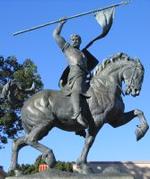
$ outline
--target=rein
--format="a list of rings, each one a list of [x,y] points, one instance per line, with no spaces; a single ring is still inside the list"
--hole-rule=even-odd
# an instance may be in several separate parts
[[[129,89],[133,81],[133,77],[134,77],[137,67],[137,65],[136,65],[133,72],[131,77],[130,80],[128,87],[128,89]]]

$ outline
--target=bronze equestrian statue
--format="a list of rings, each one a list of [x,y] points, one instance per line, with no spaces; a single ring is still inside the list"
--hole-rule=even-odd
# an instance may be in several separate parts
[[[93,144],[97,134],[104,124],[108,124],[115,128],[126,124],[136,117],[139,119],[140,123],[137,127],[136,132],[136,136],[137,140],[141,139],[146,133],[149,127],[143,112],[138,109],[134,109],[128,112],[124,112],[124,105],[122,95],[130,95],[134,97],[139,95],[141,90],[144,76],[144,68],[140,61],[137,59],[130,58],[127,54],[119,53],[107,59],[101,64],[97,64],[97,60],[86,49],[97,40],[106,36],[110,29],[114,18],[114,8],[128,3],[123,2],[101,9],[79,14],[75,16],[71,16],[70,19],[89,14],[94,13],[97,21],[102,27],[102,33],[91,41],[84,50],[79,49],[81,42],[81,37],[78,35],[71,36],[72,44],[70,44],[60,35],[63,26],[67,19],[63,19],[21,31],[14,34],[16,35],[52,24],[60,22],[53,34],[55,40],[66,57],[68,61],[69,65],[62,75],[60,82],[61,90],[44,90],[34,95],[25,102],[22,108],[21,113],[22,124],[25,131],[25,135],[17,139],[13,143],[10,170],[17,169],[18,153],[21,148],[28,145],[40,151],[47,164],[51,168],[55,165],[56,161],[53,151],[49,148],[38,141],[48,134],[50,130],[56,127],[65,131],[74,132],[78,135],[85,137],[85,143],[82,151],[76,163],[83,173],[88,173],[90,171],[87,165],[87,159],[89,151]],[[88,83],[87,82],[87,76],[94,67],[97,65]],[[3,94],[6,96],[10,89],[6,89]],[[122,86],[124,82],[126,86],[125,94]],[[11,90],[9,94],[11,101]]]
[[[77,164],[82,170],[83,166],[85,169],[87,165],[87,158],[89,151],[93,144],[97,134],[104,124],[108,124],[115,128],[126,124],[136,117],[139,119],[140,123],[137,127],[136,132],[136,136],[137,140],[141,139],[145,134],[149,127],[146,120],[143,112],[138,109],[134,109],[128,112],[124,112],[124,105],[121,94],[124,94],[124,90],[122,88],[122,83],[124,82],[126,86],[125,95],[138,96],[140,93],[144,76],[144,67],[138,59],[132,59],[127,55],[123,53],[119,53],[105,60],[102,64],[98,64],[94,70],[93,75],[87,88],[86,94],[91,97],[81,97],[81,103],[82,109],[81,111],[82,115],[86,120],[88,124],[88,128],[84,130],[82,125],[76,120],[72,119],[72,116],[74,116],[74,109],[72,101],[70,95],[66,95],[63,90],[44,90],[34,95],[25,102],[21,112],[22,124],[25,131],[25,135],[15,140],[13,144],[12,150],[12,154],[10,170],[17,168],[18,153],[21,148],[28,145],[38,150],[42,153],[42,157],[46,160],[48,166],[52,168],[55,164],[56,160],[53,151],[49,148],[39,142],[43,137],[47,135],[52,128],[56,127],[63,130],[75,132],[82,131],[81,135],[85,136],[85,143],[82,150],[81,154],[77,160]]]

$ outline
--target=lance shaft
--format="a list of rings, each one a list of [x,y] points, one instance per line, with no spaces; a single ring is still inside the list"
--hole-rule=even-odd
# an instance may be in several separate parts
[[[83,16],[94,13],[104,10],[114,7],[117,7],[122,5],[126,5],[130,2],[126,1],[123,1],[117,4],[114,4],[110,6],[105,7],[100,9],[97,9],[85,12],[75,15],[65,18],[68,20]],[[41,28],[47,26],[58,23],[62,21],[61,19],[53,21],[52,21],[36,26],[35,26],[31,28],[15,32],[14,34],[13,32],[13,36],[14,36],[28,32]]]

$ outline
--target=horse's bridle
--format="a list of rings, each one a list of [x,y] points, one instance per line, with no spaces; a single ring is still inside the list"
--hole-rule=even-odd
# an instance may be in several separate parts
[[[130,88],[134,78],[136,70],[137,70],[138,65],[136,65],[133,72],[131,77],[130,80],[129,84],[126,90],[126,92],[130,91]]]

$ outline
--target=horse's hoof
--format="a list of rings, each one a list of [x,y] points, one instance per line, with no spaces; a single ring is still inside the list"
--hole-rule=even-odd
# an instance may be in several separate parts
[[[91,167],[90,167],[86,164],[74,164],[73,167],[73,171],[76,172],[80,173],[81,174],[87,174],[85,175],[89,174],[94,173]]]
[[[144,136],[149,128],[148,124],[146,123],[144,123],[138,126],[137,127],[136,131],[135,132],[137,141],[141,139],[143,136],[144,138]]]
[[[53,150],[49,151],[44,154],[43,155],[42,157],[45,161],[49,167],[49,168],[53,168],[56,164],[56,160],[54,155],[52,151]]]
[[[22,175],[22,172],[21,171],[17,169],[12,169],[12,168],[8,170],[8,174],[13,176],[17,176],[17,177]]]
[[[15,176],[21,176],[22,174],[22,172],[21,171],[16,169],[15,171],[14,169]]]

